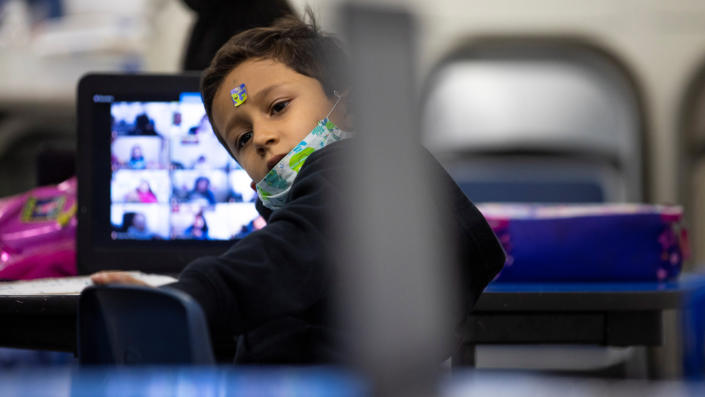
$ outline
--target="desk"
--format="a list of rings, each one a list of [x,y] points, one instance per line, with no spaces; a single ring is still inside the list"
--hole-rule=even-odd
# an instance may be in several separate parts
[[[461,364],[474,364],[474,344],[590,344],[610,346],[659,346],[662,342],[662,311],[682,307],[689,291],[705,283],[705,276],[687,276],[676,282],[660,283],[559,283],[491,284],[479,299],[474,312],[468,319],[462,330],[465,347],[457,358]],[[0,300],[0,316],[3,325],[0,329],[0,346],[76,352],[76,312],[77,296],[2,296]]]
[[[678,281],[663,283],[650,282],[598,283],[492,283],[480,298],[473,313],[468,318],[462,329],[463,345],[454,358],[454,362],[463,365],[474,365],[475,359],[474,346],[478,344],[586,344],[608,346],[658,346],[662,344],[662,314],[664,310],[679,309],[684,305],[687,293],[705,282],[705,277],[689,275]]]

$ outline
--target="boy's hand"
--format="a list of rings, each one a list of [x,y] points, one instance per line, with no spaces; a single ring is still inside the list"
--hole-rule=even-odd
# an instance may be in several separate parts
[[[137,285],[144,286],[150,286],[150,285],[134,277],[127,272],[117,271],[101,271],[94,274],[90,276],[92,282],[97,285],[116,283],[117,284]]]

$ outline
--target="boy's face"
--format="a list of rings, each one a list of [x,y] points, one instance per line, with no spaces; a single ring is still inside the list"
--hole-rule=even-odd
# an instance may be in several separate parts
[[[228,74],[215,94],[212,111],[214,125],[228,145],[228,149],[254,182],[258,182],[311,131],[319,120],[324,118],[334,103],[325,94],[318,80],[298,73],[284,64],[270,59],[252,59],[241,63]],[[247,91],[247,99],[238,107],[234,106],[230,91],[244,83]],[[335,122],[335,113],[331,118]]]

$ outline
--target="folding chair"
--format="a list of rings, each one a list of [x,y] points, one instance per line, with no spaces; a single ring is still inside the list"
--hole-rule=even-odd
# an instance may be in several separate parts
[[[459,47],[438,64],[432,72],[424,90],[423,123],[425,144],[436,155],[469,198],[475,202],[516,202],[567,203],[645,201],[645,168],[643,159],[646,145],[645,114],[639,88],[629,70],[607,51],[581,40],[552,37],[492,37],[476,39]],[[525,368],[523,364],[515,364],[517,357],[538,356],[535,368],[571,369],[570,358],[581,357],[582,352],[563,347],[555,349],[556,364],[549,362],[549,350],[533,346],[497,346],[480,346],[477,365]],[[596,367],[621,365],[624,356],[633,356],[632,352],[611,348],[595,348],[590,353],[598,359],[579,358],[580,365],[592,361]]]
[[[424,120],[424,141],[473,201],[523,202],[599,202],[644,200],[644,180],[645,116],[639,90],[628,70],[607,52],[581,41],[546,37],[510,38],[497,37],[477,40],[460,47],[439,64],[431,75],[425,89]]]
[[[118,285],[88,287],[81,293],[78,310],[77,338],[78,354],[80,364],[112,365],[143,365],[190,364],[207,365],[215,363],[207,324],[201,307],[188,295],[176,289]]]

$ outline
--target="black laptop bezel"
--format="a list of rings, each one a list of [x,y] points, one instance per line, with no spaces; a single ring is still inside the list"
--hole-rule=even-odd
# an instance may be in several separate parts
[[[87,74],[79,81],[77,93],[77,110],[78,132],[77,147],[78,207],[77,248],[77,266],[79,274],[88,274],[103,270],[138,270],[151,273],[178,273],[190,262],[198,257],[221,254],[233,244],[235,240],[221,241],[164,240],[160,241],[117,240],[110,239],[110,182],[111,168],[110,128],[106,129],[105,120],[97,116],[96,106],[108,105],[112,101],[142,101],[177,100],[182,92],[199,92],[199,73],[171,74]]]

